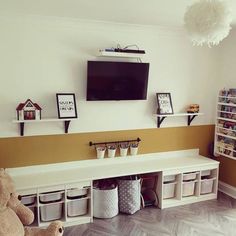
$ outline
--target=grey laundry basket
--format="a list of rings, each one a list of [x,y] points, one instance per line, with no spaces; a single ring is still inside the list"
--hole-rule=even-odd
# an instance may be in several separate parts
[[[119,204],[119,211],[123,213],[132,214],[133,214],[139,210],[140,210],[141,202],[141,194],[140,179],[136,179],[138,180],[118,180],[118,184]]]

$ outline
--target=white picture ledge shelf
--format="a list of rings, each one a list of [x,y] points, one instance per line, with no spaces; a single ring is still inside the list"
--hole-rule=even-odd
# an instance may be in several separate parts
[[[101,57],[113,57],[128,58],[141,58],[146,54],[138,53],[127,53],[121,52],[105,51],[99,51],[98,56]]]
[[[191,123],[196,116],[203,115],[203,113],[177,113],[173,114],[154,114],[157,118],[157,126],[159,129],[162,123],[166,117],[171,117],[186,116],[187,118],[187,124],[189,127]]]
[[[68,118],[64,119],[52,118],[43,118],[45,119],[35,120],[13,120],[13,123],[18,123],[20,128],[20,135],[23,136],[24,136],[24,124],[27,123],[32,123],[49,122],[58,122],[63,121],[64,123],[64,132],[67,133],[68,133],[68,131],[71,120],[77,120],[77,118]]]

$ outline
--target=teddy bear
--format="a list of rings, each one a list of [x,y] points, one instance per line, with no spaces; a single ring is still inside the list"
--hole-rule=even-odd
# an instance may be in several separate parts
[[[9,235],[14,236],[24,236],[24,227],[20,220],[13,210],[7,206],[7,204],[10,199],[10,193],[7,188],[6,185],[6,178],[1,178],[0,176],[0,236],[5,236]]]
[[[0,236],[59,236],[63,236],[64,229],[61,221],[55,221],[50,224],[47,229],[45,229],[26,227],[24,229],[24,225],[30,225],[34,220],[34,215],[32,211],[20,202],[20,197],[15,191],[14,183],[10,176],[6,173],[4,169],[0,169]]]
[[[25,225],[30,225],[34,220],[34,214],[29,208],[22,204],[20,200],[21,200],[21,196],[14,192],[13,191],[10,195],[10,198],[7,204],[7,206],[13,210],[18,217],[24,226]]]
[[[41,229],[37,228],[25,227],[25,236],[61,236],[63,233],[64,229],[61,221],[54,221],[49,225],[47,229]]]
[[[30,225],[34,220],[34,215],[32,211],[27,207],[23,205],[20,201],[21,200],[21,196],[16,193],[13,180],[12,179],[5,171],[4,169],[0,169],[0,180],[4,180],[5,182],[5,186],[10,194],[10,198],[7,203],[7,206],[13,210],[19,218],[23,225]]]

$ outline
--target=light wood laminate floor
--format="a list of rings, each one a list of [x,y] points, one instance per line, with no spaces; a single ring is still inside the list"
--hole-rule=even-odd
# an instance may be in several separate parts
[[[218,200],[213,200],[182,206],[165,209],[161,210],[156,208],[151,207],[143,209],[133,215],[126,215],[120,214],[114,218],[105,220],[99,219],[94,219],[94,223],[90,224],[87,224],[66,228],[64,236],[141,236],[224,236],[236,236],[236,200],[229,197],[219,192]]]

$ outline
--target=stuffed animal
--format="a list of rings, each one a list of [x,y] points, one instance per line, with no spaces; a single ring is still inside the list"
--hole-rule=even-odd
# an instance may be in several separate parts
[[[0,169],[0,236],[58,236],[62,236],[64,229],[62,225],[62,222],[58,221],[53,222],[49,225],[47,229],[33,228],[28,227],[24,228],[24,225],[30,225],[34,220],[34,215],[32,211],[20,202],[20,197],[15,191],[13,180],[11,178],[4,170],[5,169]]]
[[[0,169],[0,181],[1,179],[4,183],[5,181],[5,186],[7,190],[10,194],[10,198],[7,203],[7,206],[13,210],[19,218],[23,225],[30,225],[34,220],[34,215],[32,211],[27,207],[23,205],[20,201],[21,200],[21,196],[17,194],[14,185],[14,183],[10,176],[6,173],[4,169]]]
[[[7,206],[13,210],[19,218],[23,225],[30,225],[34,220],[34,213],[27,207],[22,204],[20,200],[21,200],[21,196],[16,193],[17,192],[12,192],[10,196],[10,198],[7,204]]]
[[[62,236],[63,234],[64,229],[61,221],[54,221],[49,225],[47,229],[42,229],[26,227],[25,230],[25,236]]]
[[[12,194],[8,191],[7,184],[7,178],[3,177],[1,172],[0,177],[0,226],[0,236],[5,236],[9,235],[14,236],[24,236],[24,229],[23,225],[18,217],[12,209],[7,206],[7,204],[10,199],[10,194]]]

